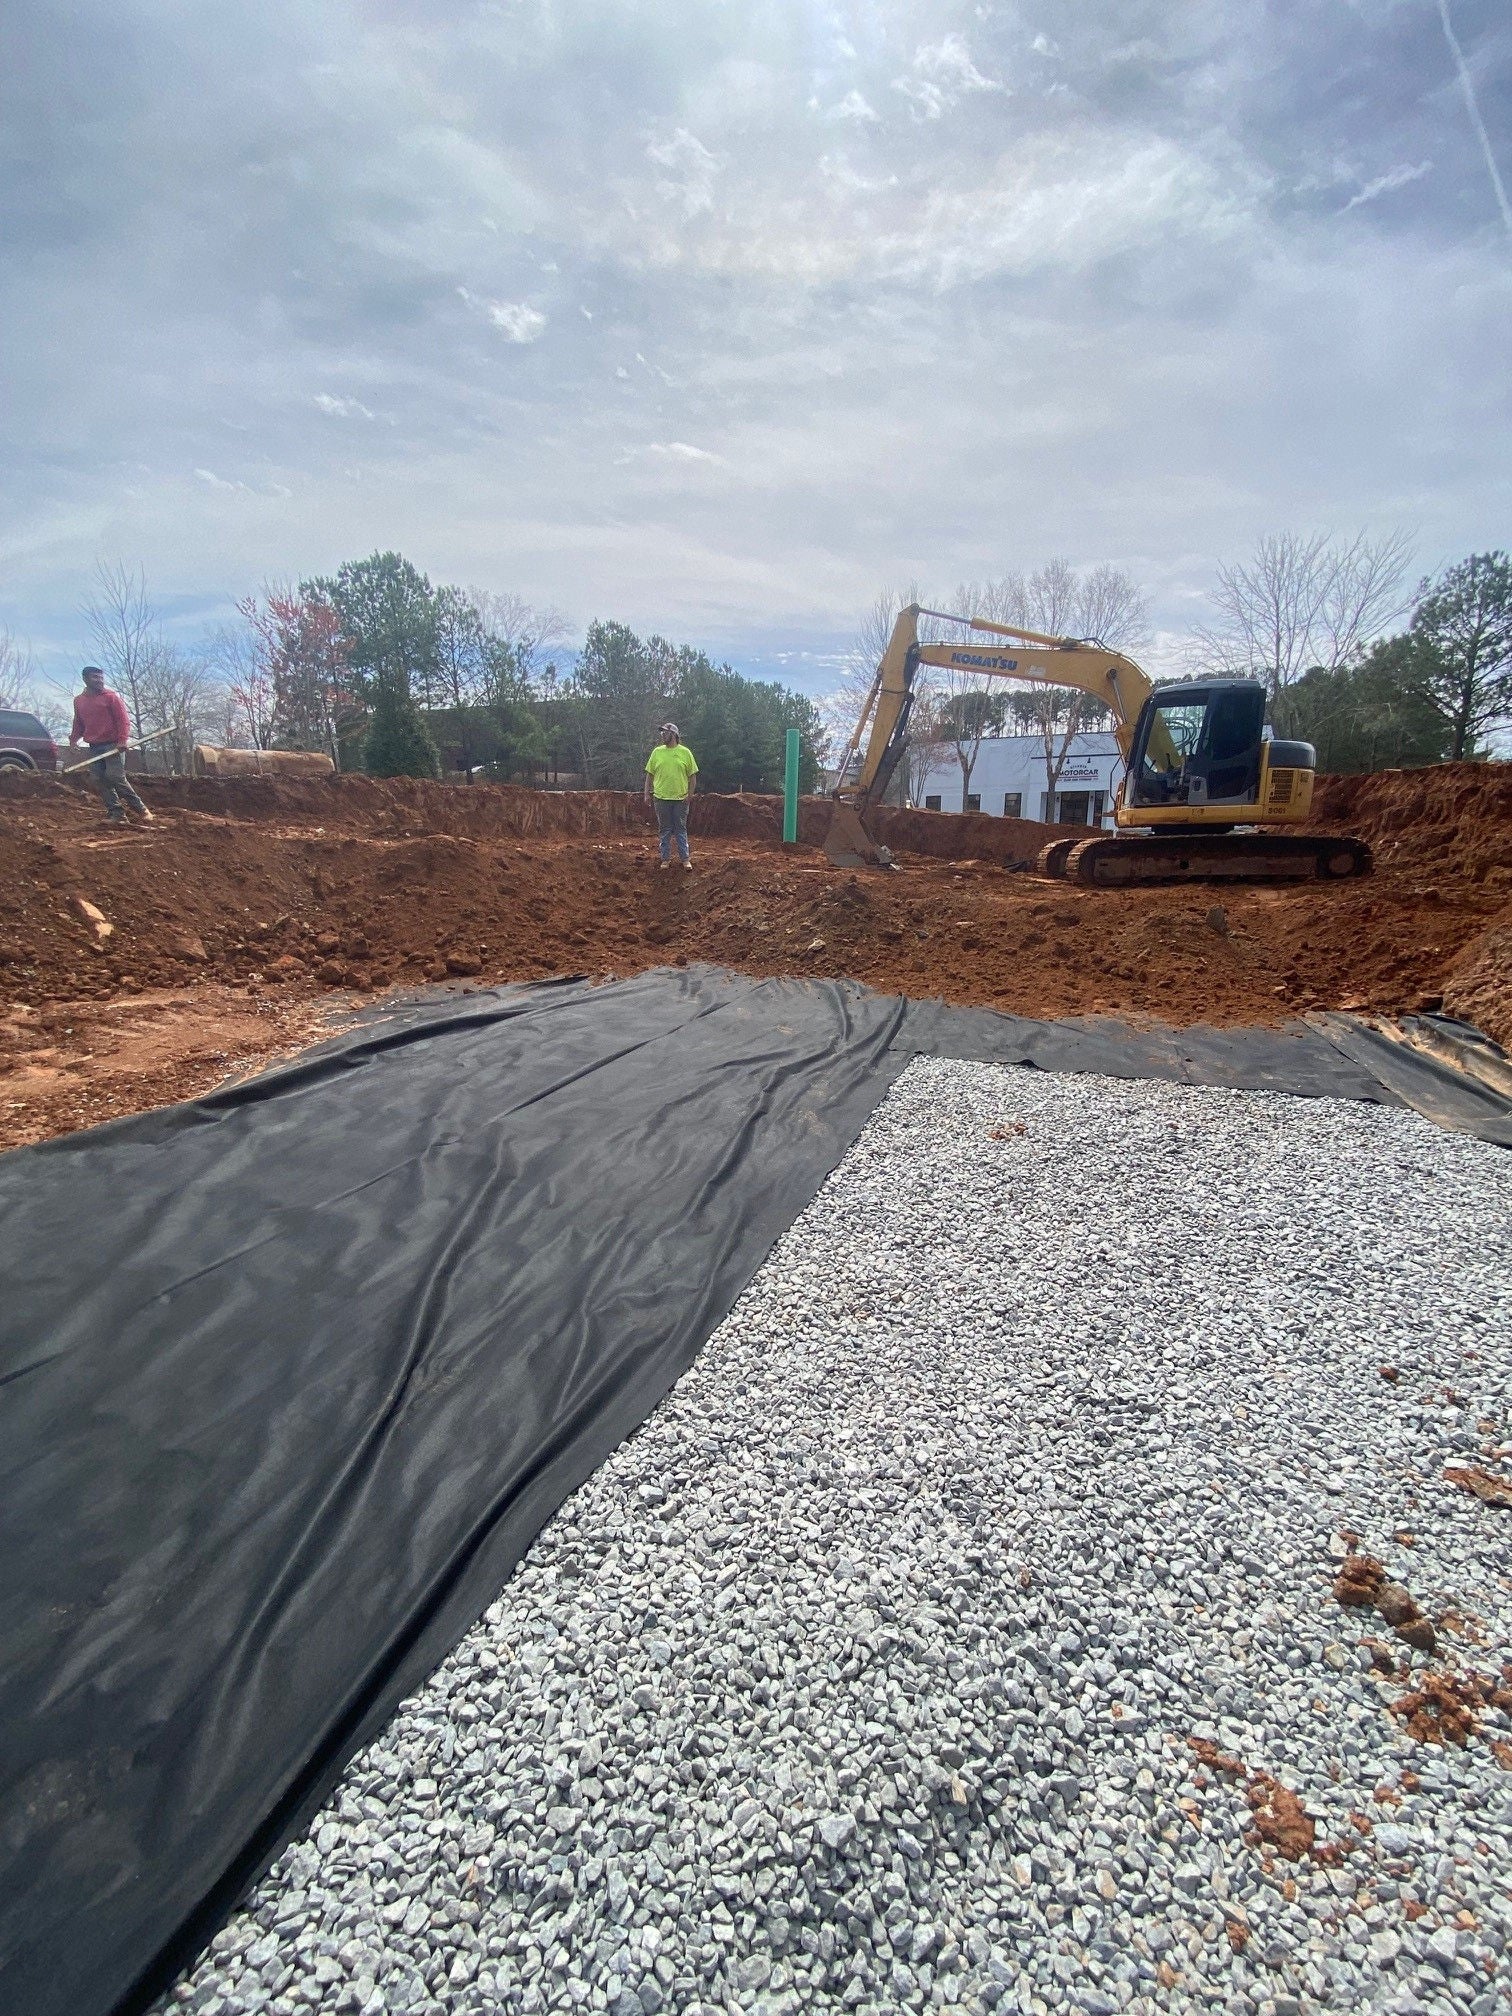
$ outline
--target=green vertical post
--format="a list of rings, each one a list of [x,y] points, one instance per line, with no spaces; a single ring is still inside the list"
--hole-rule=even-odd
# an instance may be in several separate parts
[[[783,840],[786,845],[796,844],[798,835],[798,816],[800,733],[798,729],[789,727],[786,732],[784,791]]]

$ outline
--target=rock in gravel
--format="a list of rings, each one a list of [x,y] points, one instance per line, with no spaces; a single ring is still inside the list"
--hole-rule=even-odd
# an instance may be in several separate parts
[[[1512,1769],[1501,1669],[1512,1631],[1503,1512],[1443,1483],[1444,1468],[1505,1438],[1512,1377],[1512,1157],[1394,1109],[916,1061],[662,1407],[560,1510],[484,1617],[371,1745],[162,2007],[208,2016],[592,2011],[638,2016],[910,2010],[1299,2016],[1337,2010],[1492,2016],[1512,2005]],[[1379,1593],[1395,1584],[1437,1629],[1440,1657],[1371,1638]]]

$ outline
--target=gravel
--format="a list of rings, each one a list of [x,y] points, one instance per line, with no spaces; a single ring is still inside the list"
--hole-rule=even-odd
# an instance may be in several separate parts
[[[1490,1708],[1465,1749],[1416,1742],[1389,1711],[1403,1682],[1377,1675],[1359,1641],[1391,1629],[1330,1594],[1351,1533],[1438,1623],[1439,1669],[1495,1675],[1512,1635],[1511,1516],[1443,1483],[1446,1462],[1507,1468],[1512,1334],[1512,1156],[1391,1109],[919,1060],[664,1406],[551,1522],[489,1613],[347,1773],[330,1803],[161,2007],[224,2016],[250,2011],[604,2011],[982,2010],[1505,2011],[1512,2005],[1512,1769],[1503,1711]],[[1312,1854],[1289,1861],[1255,1831],[1279,1795],[1261,1773],[1296,1793],[1317,1830]],[[1237,1761],[1246,1776],[1203,1762],[1194,1737]]]

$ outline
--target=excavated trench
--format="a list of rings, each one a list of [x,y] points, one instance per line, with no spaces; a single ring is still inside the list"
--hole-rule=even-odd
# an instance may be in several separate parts
[[[889,812],[882,833],[902,864],[895,873],[835,871],[818,850],[828,808],[805,801],[798,848],[783,850],[775,800],[706,797],[694,803],[695,873],[661,872],[639,798],[347,778],[315,782],[168,780],[151,785],[152,827],[106,829],[94,798],[50,779],[0,779],[0,1145],[16,1145],[192,1094],[321,1034],[360,996],[444,981],[456,986],[575,973],[600,976],[707,959],[752,973],[850,976],[879,989],[1045,1017],[1106,1013],[1184,1024],[1276,1021],[1314,1008],[1447,1011],[1512,1042],[1512,765],[1464,765],[1321,783],[1318,823],[1363,835],[1376,851],[1377,874],[1360,884],[1094,891],[1039,881],[1029,867],[1048,830],[1029,821]]]

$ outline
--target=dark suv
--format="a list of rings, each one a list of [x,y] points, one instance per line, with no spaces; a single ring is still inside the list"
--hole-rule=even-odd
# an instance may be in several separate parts
[[[58,768],[58,750],[46,727],[36,716],[26,712],[0,709],[0,772],[10,769],[54,771]]]

